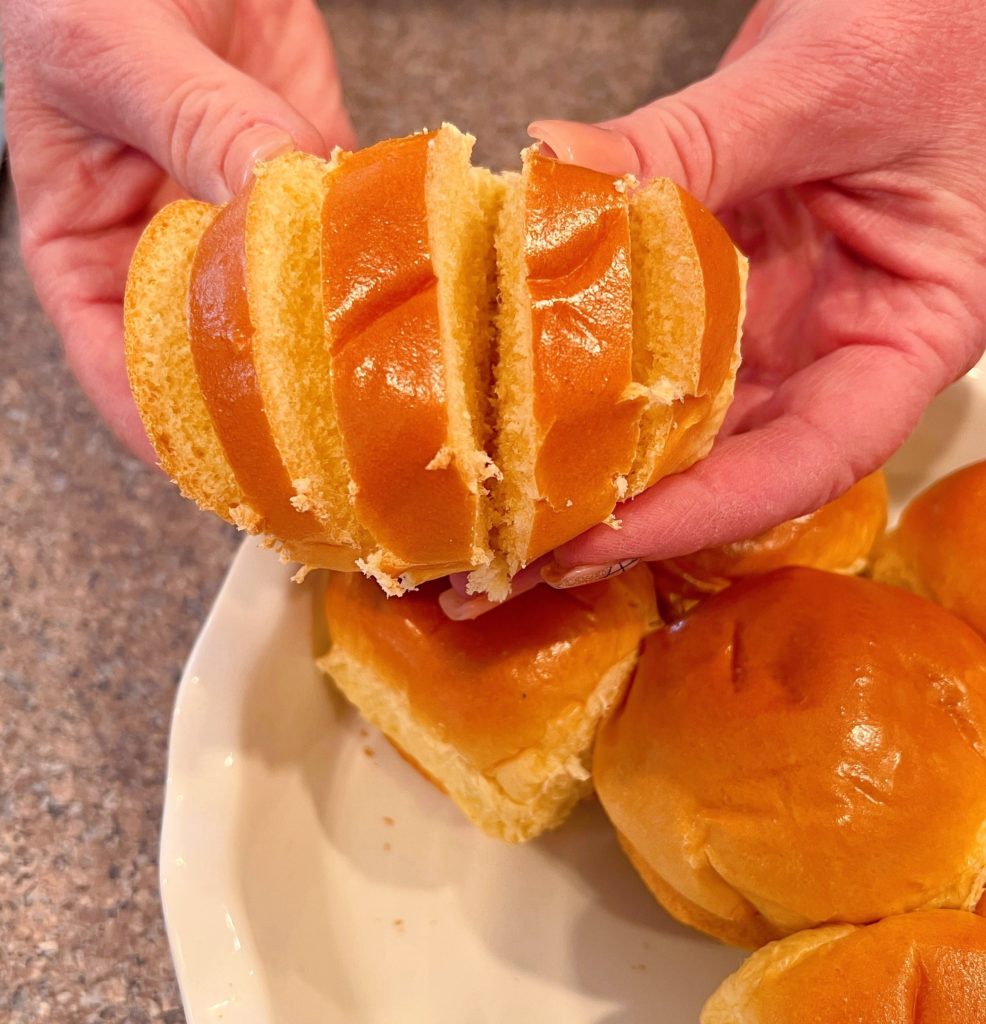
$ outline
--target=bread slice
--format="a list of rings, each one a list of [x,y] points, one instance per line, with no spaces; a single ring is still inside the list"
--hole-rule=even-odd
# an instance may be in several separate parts
[[[339,159],[328,179],[323,214],[323,276],[325,319],[331,362],[333,395],[354,490],[356,516],[374,537],[375,546],[358,563],[393,594],[424,580],[489,562],[489,515],[483,484],[495,471],[484,448],[486,431],[480,397],[488,389],[483,351],[488,345],[489,218],[496,202],[483,204],[468,160],[474,139],[447,125],[438,131],[385,142]]]
[[[324,541],[350,548],[350,564],[369,540],[355,517],[349,490],[350,478],[334,408],[323,319],[321,268],[321,212],[329,164],[308,154],[291,153],[258,165],[246,215],[245,231],[247,295],[252,326],[252,359],[270,432],[293,487],[295,508],[313,512],[322,526]]]
[[[628,481],[628,496],[635,496],[665,475],[682,470],[707,453],[729,406],[739,362],[747,264],[717,220],[671,180],[661,177],[634,191],[630,207],[634,342],[634,378],[649,399],[641,423],[638,452]]]
[[[217,215],[217,208],[209,204],[183,199],[164,207],[147,225],[130,264],[124,306],[125,346],[130,383],[144,426],[165,472],[175,481],[184,495],[231,522],[242,520],[246,502],[221,446],[200,390],[189,342],[186,315],[190,270],[200,238]]]
[[[531,591],[476,621],[455,623],[447,619],[437,603],[438,584],[389,602],[371,582],[356,576],[331,575],[325,588],[326,613],[332,648],[318,663],[366,719],[381,729],[400,751],[457,803],[466,815],[487,834],[518,843],[562,822],[576,802],[592,790],[589,767],[596,731],[604,715],[616,703],[634,667],[641,639],[656,623],[654,593],[645,567],[576,592]]]
[[[497,507],[496,543],[502,555],[490,569],[472,574],[470,585],[497,600],[505,595],[508,577],[540,555],[608,517],[626,490],[626,479],[636,451],[642,402],[631,390],[633,350],[628,183],[587,169],[546,159],[532,149],[525,152],[522,175],[509,177],[496,237],[500,293],[496,379],[497,428],[494,457],[504,477],[493,493]]]

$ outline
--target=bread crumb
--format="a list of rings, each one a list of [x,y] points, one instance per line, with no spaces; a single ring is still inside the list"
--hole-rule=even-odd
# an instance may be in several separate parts
[[[261,524],[261,518],[259,514],[247,504],[237,504],[229,508],[230,517],[236,527],[241,531],[253,533],[258,532]]]
[[[615,531],[621,530],[623,526],[623,521],[611,513],[611,514],[605,518],[602,523]]]
[[[313,567],[308,565],[302,565],[291,578],[292,582],[300,584],[305,580],[308,575],[313,569]],[[290,560],[285,558],[285,561]]]
[[[403,577],[395,577],[382,569],[383,552],[378,549],[365,559],[357,559],[355,564],[364,575],[376,581],[383,591],[389,596],[401,596],[409,589],[405,583]]]
[[[295,493],[290,499],[290,502],[295,509],[303,513],[311,511],[313,507],[313,502],[310,493],[312,482],[310,478],[300,478],[291,482]]]
[[[614,479],[614,483],[618,501],[622,501],[626,496],[628,489],[628,484],[627,477],[623,475],[617,475]]]
[[[573,507],[574,503],[572,499],[567,499],[565,504],[565,508],[569,508]]]
[[[436,470],[448,468],[451,463],[453,453],[451,448],[447,445],[443,445],[424,468],[427,470]]]
[[[347,485],[348,494],[351,499],[355,499],[359,492],[359,488],[354,480],[350,479]]]

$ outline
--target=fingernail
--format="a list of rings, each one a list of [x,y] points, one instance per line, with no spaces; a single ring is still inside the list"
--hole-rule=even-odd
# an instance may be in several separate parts
[[[528,128],[528,135],[541,143],[541,153],[561,161],[586,167],[609,174],[640,174],[641,168],[639,158],[633,145],[624,135],[610,128],[563,120],[542,120],[531,123]]]
[[[441,593],[438,598],[440,606],[447,617],[454,621],[468,621],[479,617],[497,606],[484,596],[464,597],[451,588]]]
[[[272,159],[277,156],[294,151],[297,147],[292,137],[282,129],[269,125],[254,125],[236,138],[229,148],[224,164],[224,176],[231,193],[235,194],[244,188],[252,176],[256,162]]]
[[[606,565],[598,565],[578,566],[566,569],[553,564],[544,567],[541,571],[541,577],[551,587],[557,589],[567,589],[599,582],[625,572],[637,565],[641,559],[633,558]]]

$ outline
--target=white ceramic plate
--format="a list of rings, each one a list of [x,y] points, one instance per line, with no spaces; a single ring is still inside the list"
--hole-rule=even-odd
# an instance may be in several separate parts
[[[523,847],[509,847],[480,834],[323,683],[312,662],[313,596],[309,587],[293,585],[276,558],[249,541],[240,550],[189,659],[179,691],[172,726],[161,853],[161,888],[169,938],[189,1024],[495,1024],[539,1022],[574,1024],[690,1024],[721,979],[741,963],[742,955],[677,925],[657,907],[622,856],[597,804],[583,805],[564,828]],[[986,371],[983,364],[935,402],[919,429],[887,469],[895,506],[948,470],[986,456]]]

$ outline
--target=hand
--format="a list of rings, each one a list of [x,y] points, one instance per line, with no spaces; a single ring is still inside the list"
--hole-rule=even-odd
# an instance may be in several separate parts
[[[721,216],[752,262],[741,368],[733,407],[711,455],[687,471],[666,479],[616,511],[622,530],[597,527],[557,550],[544,576],[557,587],[590,582],[616,563],[668,558],[750,536],[825,504],[882,463],[905,439],[934,395],[973,366],[986,347],[986,193],[981,182],[986,161],[986,9],[976,0],[760,0],[712,77],[601,127],[546,121],[533,123],[530,134],[561,159],[616,173],[671,176]],[[464,602],[462,580],[445,600],[449,613],[462,618],[487,609],[486,601]],[[538,583],[538,571],[528,569],[515,581],[515,593]]]
[[[120,439],[146,460],[154,459],[130,394],[124,363],[122,300],[129,261],[143,227],[160,207],[183,194],[220,204],[241,186],[255,160],[296,148],[324,155],[335,145],[352,145],[352,130],[344,108],[331,45],[322,18],[311,0],[142,0],[137,9],[131,0],[0,0],[6,68],[10,157],[20,212],[24,259],[42,304],[63,338],[68,360],[83,389]]]

